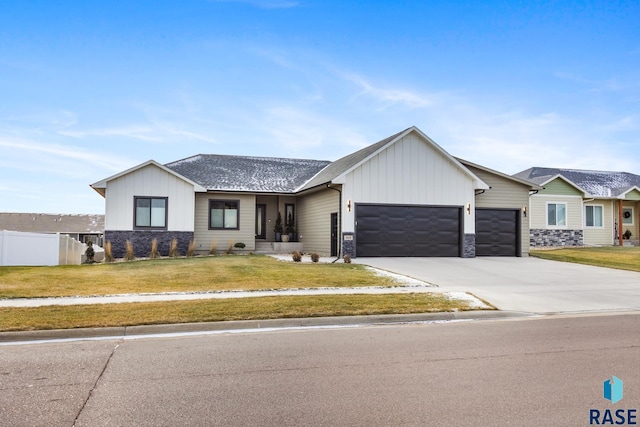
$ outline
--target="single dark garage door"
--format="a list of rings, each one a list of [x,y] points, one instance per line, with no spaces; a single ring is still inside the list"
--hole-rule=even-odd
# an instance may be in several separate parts
[[[476,211],[476,256],[520,256],[519,250],[520,246],[520,209],[490,209],[478,208]]]
[[[461,253],[461,241],[462,207],[448,207],[413,205],[412,206],[356,204],[356,257],[375,257],[379,256],[400,257],[425,257],[429,256],[458,257]]]

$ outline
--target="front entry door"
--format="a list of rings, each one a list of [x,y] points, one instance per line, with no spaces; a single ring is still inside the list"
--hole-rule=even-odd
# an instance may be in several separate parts
[[[266,239],[266,204],[256,204],[256,218],[255,235],[256,239]]]
[[[331,256],[337,256],[338,254],[338,213],[331,213]]]

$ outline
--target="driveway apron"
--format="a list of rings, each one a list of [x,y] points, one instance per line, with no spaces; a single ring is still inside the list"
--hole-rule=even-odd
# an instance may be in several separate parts
[[[557,313],[624,311],[640,311],[640,273],[599,267],[545,260],[531,257],[516,258],[506,257],[448,258],[371,258],[355,258],[353,262],[370,266],[419,279],[438,286],[444,291],[468,292],[492,304],[502,310],[518,311],[544,314]]]

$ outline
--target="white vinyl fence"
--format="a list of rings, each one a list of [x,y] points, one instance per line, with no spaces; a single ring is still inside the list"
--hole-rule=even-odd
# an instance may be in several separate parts
[[[81,264],[86,245],[66,235],[56,234],[48,234],[8,231],[0,231],[0,266],[41,266],[64,265],[72,264],[77,265]]]

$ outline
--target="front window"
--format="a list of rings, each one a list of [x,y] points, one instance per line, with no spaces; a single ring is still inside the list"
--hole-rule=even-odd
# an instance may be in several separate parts
[[[634,221],[633,208],[623,208],[622,224],[626,225],[633,225]]]
[[[209,229],[239,229],[239,200],[210,200],[209,203],[210,212],[209,219]]]
[[[596,206],[587,205],[585,208],[585,223],[586,227],[603,227],[603,206]]]
[[[166,228],[167,216],[167,198],[137,197],[134,198],[135,206],[135,217],[134,222],[136,228]]]
[[[567,210],[566,203],[547,203],[547,225],[555,227],[562,227],[566,226],[566,212]]]

